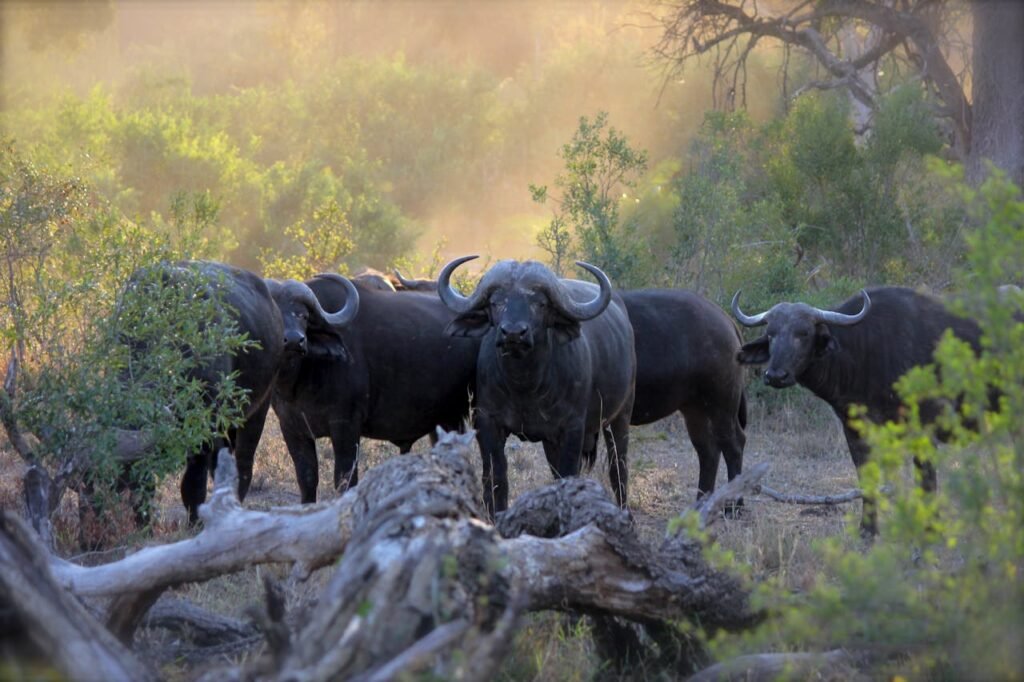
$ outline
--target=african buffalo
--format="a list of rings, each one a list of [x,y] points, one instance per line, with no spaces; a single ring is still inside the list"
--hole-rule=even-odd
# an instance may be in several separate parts
[[[392,292],[396,291],[395,281],[388,275],[382,272],[372,268],[364,268],[352,277],[352,281],[361,282],[367,288],[374,288],[383,291],[388,291]]]
[[[853,461],[858,470],[868,459],[869,447],[851,425],[849,411],[852,405],[865,405],[869,420],[880,422],[899,420],[901,403],[893,387],[894,383],[912,367],[929,364],[940,337],[947,329],[979,350],[981,331],[975,321],[952,315],[938,298],[900,287],[879,287],[865,290],[841,304],[835,311],[823,310],[801,303],[778,303],[766,312],[750,316],[739,310],[739,290],[732,300],[733,314],[746,327],[767,325],[766,335],[743,346],[737,357],[742,364],[769,364],[763,376],[765,383],[778,389],[799,383],[829,404],[840,419]],[[874,504],[865,498],[861,527],[862,534],[872,536],[878,532]],[[924,490],[935,490],[935,472],[930,463],[915,461],[919,468]],[[922,405],[922,419],[930,421],[937,417],[939,405]]]
[[[506,509],[508,496],[507,463],[503,448],[510,433],[532,442],[541,441],[551,470],[557,476],[578,475],[583,459],[589,469],[596,458],[597,434],[603,431],[608,452],[610,481],[620,505],[627,503],[627,460],[629,419],[632,411],[636,364],[633,333],[624,305],[603,272],[589,264],[578,262],[598,280],[599,285],[573,280],[559,279],[540,262],[504,260],[486,272],[473,294],[466,298],[453,290],[449,281],[457,266],[477,256],[457,258],[445,266],[438,279],[438,293],[444,304],[458,315],[446,329],[449,335],[482,338],[476,365],[475,425],[482,456],[485,505],[492,514]]]
[[[437,292],[437,281],[428,279],[406,279],[396,268],[393,272],[395,280],[398,282],[396,289],[410,291],[433,292]]]
[[[338,275],[319,275],[305,282],[316,298],[295,297],[287,289],[271,284],[271,291],[284,317],[286,340],[281,368],[272,398],[286,444],[295,465],[302,502],[315,502],[319,476],[315,438],[331,437],[335,457],[334,486],[339,489],[358,483],[357,459],[360,437],[392,441],[405,453],[423,435],[432,435],[438,425],[447,430],[457,430],[468,417],[478,343],[471,339],[450,339],[443,332],[454,316],[434,295],[410,292],[398,295],[357,279],[354,283],[360,301],[358,318],[344,330],[334,330],[313,313],[314,306],[341,307],[351,295]]]
[[[668,289],[647,289],[620,291],[634,332],[637,370],[631,425],[641,425],[657,421],[677,411],[683,413],[689,437],[699,458],[698,497],[714,490],[720,453],[724,456],[729,480],[741,473],[746,421],[745,372],[735,359],[742,341],[738,328],[723,310],[692,291]]]
[[[208,474],[212,461],[212,455],[222,447],[230,446],[238,464],[238,497],[243,500],[251,483],[254,454],[262,433],[274,383],[286,339],[281,314],[264,280],[251,272],[221,263],[201,261],[157,265],[163,285],[174,284],[194,286],[197,275],[207,288],[209,295],[217,295],[223,306],[223,313],[234,320],[239,330],[259,345],[253,348],[212,358],[194,372],[194,378],[211,386],[227,375],[235,372],[237,384],[248,392],[249,399],[244,412],[244,422],[240,428],[230,430],[225,438],[215,438],[198,452],[189,456],[181,484],[181,498],[188,512],[190,525],[198,522],[198,508],[206,499]],[[355,307],[350,306],[332,315],[319,311],[322,317],[334,324],[345,324],[355,312]],[[129,285],[148,279],[147,268],[134,274]],[[144,346],[135,352],[145,352]]]

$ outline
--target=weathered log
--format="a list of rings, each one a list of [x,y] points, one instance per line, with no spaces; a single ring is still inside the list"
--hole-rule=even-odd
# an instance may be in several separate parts
[[[745,682],[766,682],[784,677],[788,679],[818,679],[822,673],[834,673],[839,666],[853,666],[853,658],[844,650],[838,649],[821,653],[769,653],[745,655],[710,666],[689,678],[688,682],[728,682],[733,680]],[[833,675],[837,679],[850,679],[851,675]]]
[[[231,641],[249,639],[259,632],[251,623],[217,614],[202,608],[183,598],[165,596],[155,603],[143,620],[143,625],[148,628],[160,628],[188,637],[199,646],[220,644]]]
[[[218,462],[214,489],[210,501],[199,508],[204,530],[195,536],[175,543],[147,547],[118,561],[98,566],[86,567],[54,559],[54,574],[58,582],[75,594],[84,597],[107,597],[130,594],[141,594],[186,583],[203,581],[261,563],[288,563],[296,565],[296,575],[300,577],[335,560],[341,553],[351,533],[351,510],[354,499],[354,490],[328,504],[284,507],[265,512],[243,509],[237,498],[237,470],[231,455],[222,449]]]
[[[698,513],[701,527],[706,528],[712,524],[726,506],[743,497],[745,493],[754,493],[764,489],[760,482],[767,473],[770,467],[768,463],[762,462],[750,468],[697,502],[694,507]]]
[[[143,550],[110,564],[86,568],[54,559],[58,580],[79,596],[106,597],[120,595],[120,603],[144,609],[154,594],[171,585],[206,579],[260,562],[294,562],[299,577],[342,556],[306,625],[293,636],[277,637],[274,655],[265,656],[246,670],[222,670],[213,674],[235,679],[382,679],[423,673],[453,679],[486,679],[496,669],[511,643],[520,614],[525,610],[561,609],[646,623],[693,618],[713,627],[744,628],[757,620],[745,589],[733,578],[704,564],[699,542],[672,531],[655,551],[637,540],[630,515],[612,502],[603,488],[592,480],[570,477],[520,497],[495,528],[484,522],[471,434],[443,434],[432,453],[392,459],[369,471],[360,484],[332,503],[259,512],[242,509],[237,499],[233,458],[221,452],[212,500],[200,510],[205,529],[189,540]],[[282,619],[268,612],[262,629],[278,627]]]
[[[155,679],[153,673],[139,661],[76,600],[55,582],[50,573],[50,556],[31,530],[17,517],[4,511],[0,517],[0,602],[8,607],[22,626],[24,632],[41,652],[45,652],[47,662],[59,670],[68,679],[93,679],[139,681]]]
[[[775,501],[788,504],[807,505],[836,505],[854,501],[863,498],[862,490],[854,489],[836,495],[811,495],[782,493],[763,485],[756,487],[755,493],[764,495]]]
[[[470,457],[473,435],[444,434],[430,454],[390,460],[370,471],[357,487],[352,516],[353,536],[308,625],[294,639],[295,647],[279,669],[269,674],[280,678],[312,680],[349,679],[382,680],[425,673],[442,679],[489,680],[512,642],[509,634],[521,607],[501,539],[491,526],[480,521],[482,514],[480,482]]]

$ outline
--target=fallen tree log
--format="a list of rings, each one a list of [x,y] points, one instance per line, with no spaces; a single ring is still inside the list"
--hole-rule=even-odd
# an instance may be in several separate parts
[[[447,679],[489,679],[509,648],[520,617],[526,611],[561,609],[645,623],[698,619],[705,625],[730,629],[747,627],[758,619],[740,582],[704,563],[699,543],[682,533],[669,532],[656,550],[637,541],[629,514],[612,503],[603,488],[592,480],[570,477],[521,496],[495,527],[484,522],[472,434],[443,434],[431,453],[391,459],[369,471],[359,485],[329,504],[282,508],[263,512],[243,509],[237,501],[233,458],[224,451],[219,455],[214,494],[200,510],[205,528],[192,539],[142,550],[105,566],[85,567],[54,559],[53,569],[59,583],[78,596],[132,598],[143,612],[162,588],[207,579],[261,562],[292,562],[296,579],[341,557],[315,608],[297,632],[282,631],[281,607],[263,619],[263,632],[277,632],[272,651],[246,667],[213,671],[211,679],[386,679],[423,673]],[[717,499],[741,497],[749,482],[739,482]]]
[[[204,530],[195,536],[175,543],[147,547],[118,561],[96,566],[83,566],[54,558],[53,573],[58,582],[80,597],[109,597],[128,594],[139,594],[192,582],[200,582],[262,563],[289,563],[294,565],[296,576],[301,578],[315,569],[329,564],[341,554],[351,533],[351,510],[355,497],[354,490],[328,504],[285,507],[266,512],[243,509],[237,497],[237,470],[231,455],[222,449],[215,476],[215,487],[210,500],[199,508]]]
[[[3,511],[0,515],[0,604],[19,625],[20,634],[30,640],[44,658],[45,665],[53,665],[66,679],[101,679],[113,681],[140,682],[155,679],[155,675],[94,618],[75,598],[60,587],[52,578],[49,567],[51,557],[35,535],[19,517]]]

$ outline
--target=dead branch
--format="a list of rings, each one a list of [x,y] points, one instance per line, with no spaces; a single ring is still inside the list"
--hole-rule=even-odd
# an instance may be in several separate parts
[[[957,10],[953,5],[925,0],[894,4],[859,0],[833,0],[811,4],[804,2],[782,11],[770,5],[724,0],[687,0],[677,4],[658,20],[663,34],[652,52],[666,64],[666,81],[680,73],[688,61],[711,55],[714,76],[712,96],[718,105],[718,90],[727,84],[734,92],[752,45],[762,39],[770,39],[807,50],[827,72],[830,78],[812,83],[808,87],[844,87],[866,108],[875,109],[877,96],[876,88],[862,77],[861,71],[885,58],[910,65],[937,94],[954,131],[957,150],[962,159],[970,149],[972,110],[965,93],[963,75],[955,72],[942,51],[942,41],[955,35]],[[872,47],[854,58],[845,58],[838,34],[840,26],[852,24],[867,27],[877,36]],[[725,82],[730,72],[732,76],[731,84]],[[740,47],[745,39],[747,49]]]
[[[287,563],[296,565],[296,577],[303,577],[313,570],[329,563],[340,555],[351,532],[351,510],[355,494],[347,494],[328,504],[278,508],[270,512],[244,510],[237,499],[237,472],[233,457],[224,449],[219,456],[214,489],[209,502],[201,506],[199,513],[205,527],[198,535],[176,543],[147,547],[116,562],[98,566],[86,567],[54,559],[54,574],[59,583],[78,596],[95,597],[143,593],[156,588],[164,589],[186,583],[203,581],[259,563]]]
[[[822,653],[767,653],[742,656],[710,666],[689,678],[688,682],[726,682],[732,680],[747,682],[754,682],[774,680],[784,677],[788,679],[815,679],[821,672],[833,673],[838,667],[845,666],[852,667],[853,659],[845,650],[838,649]]]
[[[41,652],[45,652],[47,662],[57,668],[67,679],[81,679],[86,676],[96,679],[138,681],[155,679],[153,673],[139,661],[72,596],[60,587],[50,574],[50,555],[19,518],[5,511],[0,517],[0,603],[12,608],[25,633]]]
[[[156,602],[143,620],[143,626],[150,628],[161,628],[191,638],[198,646],[211,646],[228,642],[248,639],[257,634],[256,628],[250,623],[220,615],[199,607],[187,599],[165,596]]]
[[[743,497],[747,493],[755,494],[761,487],[760,481],[770,469],[770,465],[766,462],[762,462],[744,472],[700,500],[692,507],[698,512],[701,528],[707,528],[719,517],[722,510],[725,506]]]
[[[819,496],[813,495],[789,494],[781,493],[767,486],[759,485],[754,489],[753,494],[763,494],[772,499],[782,503],[804,505],[838,505],[864,498],[861,490],[855,489],[839,494]]]

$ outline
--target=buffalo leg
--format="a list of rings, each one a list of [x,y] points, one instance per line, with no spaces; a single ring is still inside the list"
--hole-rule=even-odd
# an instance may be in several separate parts
[[[862,500],[862,517],[860,527],[860,535],[866,539],[872,539],[878,534],[877,523],[877,509],[874,497],[864,494]],[[858,473],[858,480],[861,467],[867,462],[870,450],[869,446],[864,442],[856,432],[844,423],[843,429],[853,461]]]
[[[727,470],[728,480],[732,480],[742,473],[743,455],[746,442],[746,436],[734,413],[717,414],[713,424],[716,444],[725,461]]]
[[[199,522],[198,508],[205,501],[207,493],[207,478],[210,465],[211,451],[207,448],[203,448],[200,453],[188,457],[186,468],[181,484],[181,493],[182,501],[188,513],[189,525],[194,526]]]
[[[717,449],[721,452],[726,465],[728,480],[732,480],[742,473],[743,456],[746,440],[744,430],[738,418],[738,409],[732,409],[728,411],[717,411],[712,424]],[[743,505],[743,499],[739,498],[726,506],[726,513],[730,515],[738,513]]]
[[[583,447],[585,441],[583,424],[579,424],[568,429],[563,435],[557,448],[559,457],[556,467],[556,476],[560,478],[579,475],[580,471]],[[594,446],[596,451],[596,440]]]
[[[609,472],[610,483],[620,507],[625,507],[627,503],[628,485],[628,464],[627,459],[629,436],[629,418],[632,410],[625,410],[623,414],[611,422],[605,429],[605,441],[608,454]]]
[[[301,500],[303,504],[316,502],[317,497],[317,491],[319,479],[319,473],[315,439],[307,430],[300,430],[282,423],[282,432],[289,454],[292,458],[300,491]]]
[[[252,479],[254,456],[262,434],[270,404],[269,398],[253,412],[236,434],[233,447],[238,473],[238,496],[240,501],[244,499],[251,484]]]
[[[559,460],[559,453],[555,443],[544,440],[542,444],[552,477],[556,479],[559,478],[558,468]]]
[[[712,428],[710,419],[704,410],[694,407],[687,407],[683,413],[689,437],[697,453],[699,465],[698,491],[697,495],[698,499],[712,492],[715,487],[720,456],[716,440]]]
[[[358,483],[358,459],[360,440],[360,434],[357,428],[353,428],[353,421],[345,420],[330,423],[330,434],[334,453],[335,463],[333,477],[335,489],[342,493]]]
[[[485,507],[492,519],[496,513],[507,509],[508,495],[507,462],[504,449],[508,434],[490,418],[479,414],[476,420],[477,438],[481,453],[482,463],[482,484]]]

